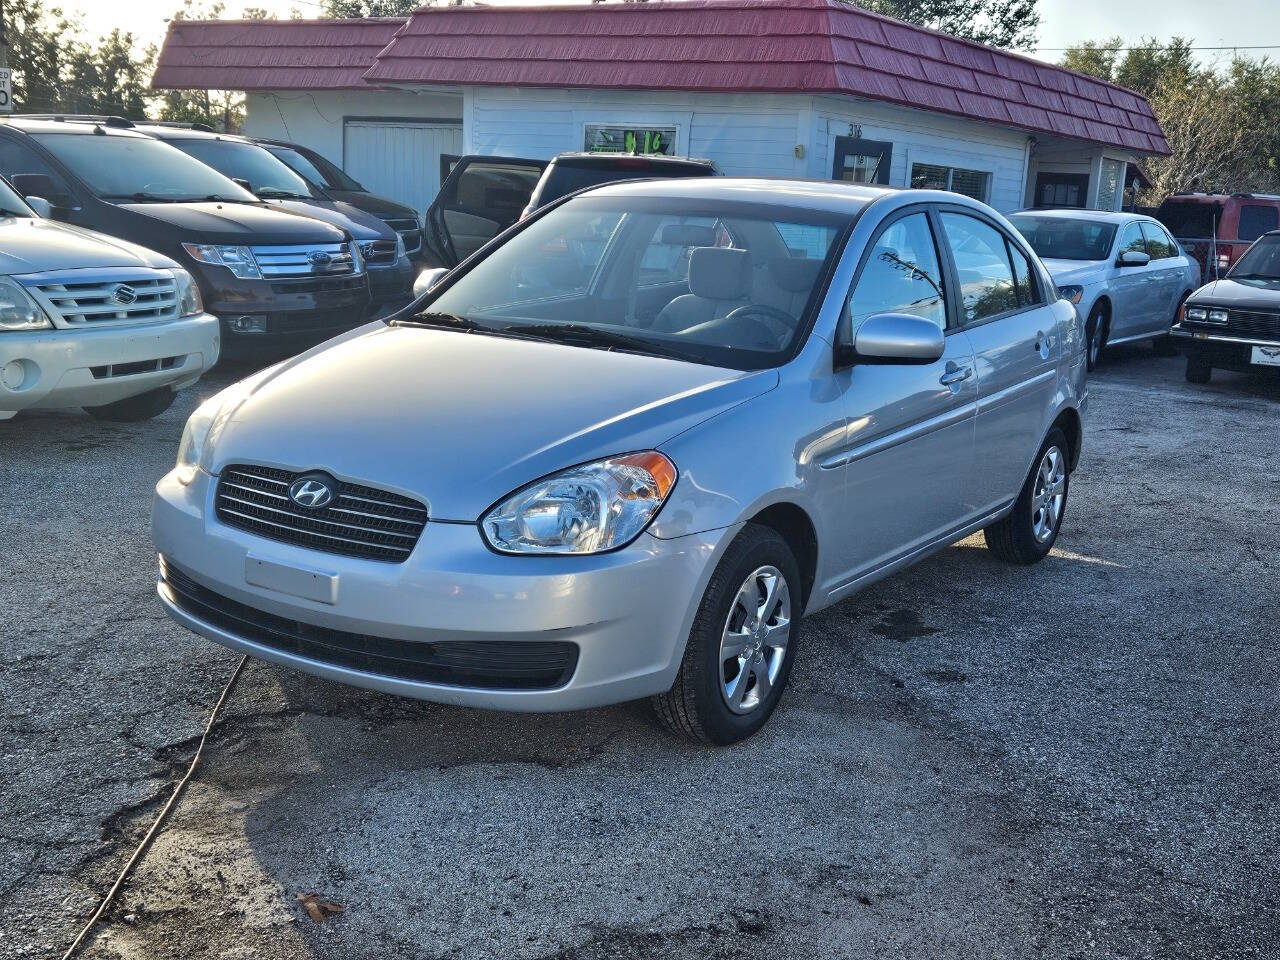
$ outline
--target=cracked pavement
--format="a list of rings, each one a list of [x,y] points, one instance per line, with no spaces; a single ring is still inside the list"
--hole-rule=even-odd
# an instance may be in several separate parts
[[[771,725],[738,749],[716,750],[675,743],[653,728],[640,703],[574,714],[525,716],[455,709],[354,690],[251,660],[216,727],[199,773],[83,955],[98,958],[828,958],[837,956],[1280,957],[1280,674],[1278,380],[1218,373],[1208,388],[1184,384],[1179,360],[1156,359],[1145,346],[1116,350],[1094,378],[1084,452],[1056,553],[1032,570],[1000,566],[974,537],[806,622],[791,686]],[[147,525],[151,486],[171,466],[184,416],[203,398],[246,370],[217,370],[154,423],[116,426],[71,413],[31,415],[0,424],[0,637],[0,958],[60,956],[170,792],[237,657],[170,624],[153,597],[154,561]],[[346,908],[323,924],[310,920],[296,898],[311,891]]]

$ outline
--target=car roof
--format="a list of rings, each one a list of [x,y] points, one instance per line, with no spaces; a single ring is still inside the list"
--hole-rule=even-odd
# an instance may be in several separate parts
[[[1069,220],[1086,220],[1114,224],[1124,224],[1135,221],[1150,221],[1154,219],[1146,215],[1132,212],[1114,212],[1074,208],[1047,208],[1045,209],[1028,209],[1020,210],[1010,216],[1020,216],[1024,215]]]
[[[149,124],[144,122],[135,124],[134,128],[144,134],[160,139],[169,140],[180,139],[203,140],[223,140],[236,142],[251,143],[249,139],[240,135],[195,129],[187,126],[169,126],[161,124]]]
[[[659,163],[686,164],[694,164],[706,166],[713,166],[713,161],[709,159],[659,154],[636,154],[619,151],[576,151],[557,154],[551,162],[566,160],[604,160],[623,159],[632,160],[639,159]]]
[[[132,127],[122,127],[100,121],[74,118],[56,119],[43,117],[31,118],[19,116],[0,117],[0,124],[13,128],[25,133],[57,133],[83,135],[99,135],[131,137],[146,137],[134,131]]]
[[[879,197],[904,194],[900,188],[881,187],[837,181],[779,178],[711,177],[702,178],[623,181],[592,188],[583,193],[592,197],[610,196],[749,202],[837,213],[854,214]],[[955,194],[938,191],[911,190],[912,199],[923,202],[969,203],[968,199]]]

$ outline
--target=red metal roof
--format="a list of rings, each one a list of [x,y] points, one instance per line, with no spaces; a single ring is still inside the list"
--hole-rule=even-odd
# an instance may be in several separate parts
[[[352,20],[248,20],[244,21],[180,20],[170,24],[152,81],[152,87],[164,89],[230,89],[234,90],[327,89],[368,88],[362,77],[377,55],[406,21],[406,17]]]
[[[269,89],[433,84],[743,92],[822,93],[850,95],[1129,149],[1138,153],[1168,154],[1169,147],[1147,101],[1139,95],[1056,66],[880,16],[838,0],[679,0],[638,4],[430,7],[417,10],[407,21],[284,21],[256,24],[186,21],[171,26],[152,86]],[[354,61],[375,45],[376,30],[385,30],[389,43],[368,55],[362,84],[353,80]]]

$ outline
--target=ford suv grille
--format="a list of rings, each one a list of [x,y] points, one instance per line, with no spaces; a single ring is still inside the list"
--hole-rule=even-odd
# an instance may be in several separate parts
[[[54,320],[72,326],[157,322],[174,319],[177,313],[175,281],[170,274],[157,272],[147,277],[102,276],[88,277],[84,270],[44,274],[27,282],[26,289],[32,293]]]
[[[349,274],[357,272],[350,248],[347,243],[307,245],[259,245],[250,248],[264,279],[295,278]]]
[[[262,466],[232,465],[223,468],[217,488],[216,513],[222,522],[266,538],[331,553],[395,563],[406,561],[427,523],[428,509],[416,500],[362,485],[334,481],[332,502],[318,509],[306,509],[296,504],[289,496],[290,486],[304,474]]]

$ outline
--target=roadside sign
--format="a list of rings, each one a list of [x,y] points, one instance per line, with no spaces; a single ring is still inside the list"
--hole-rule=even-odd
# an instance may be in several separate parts
[[[11,69],[0,67],[0,113],[12,113],[12,98]]]

